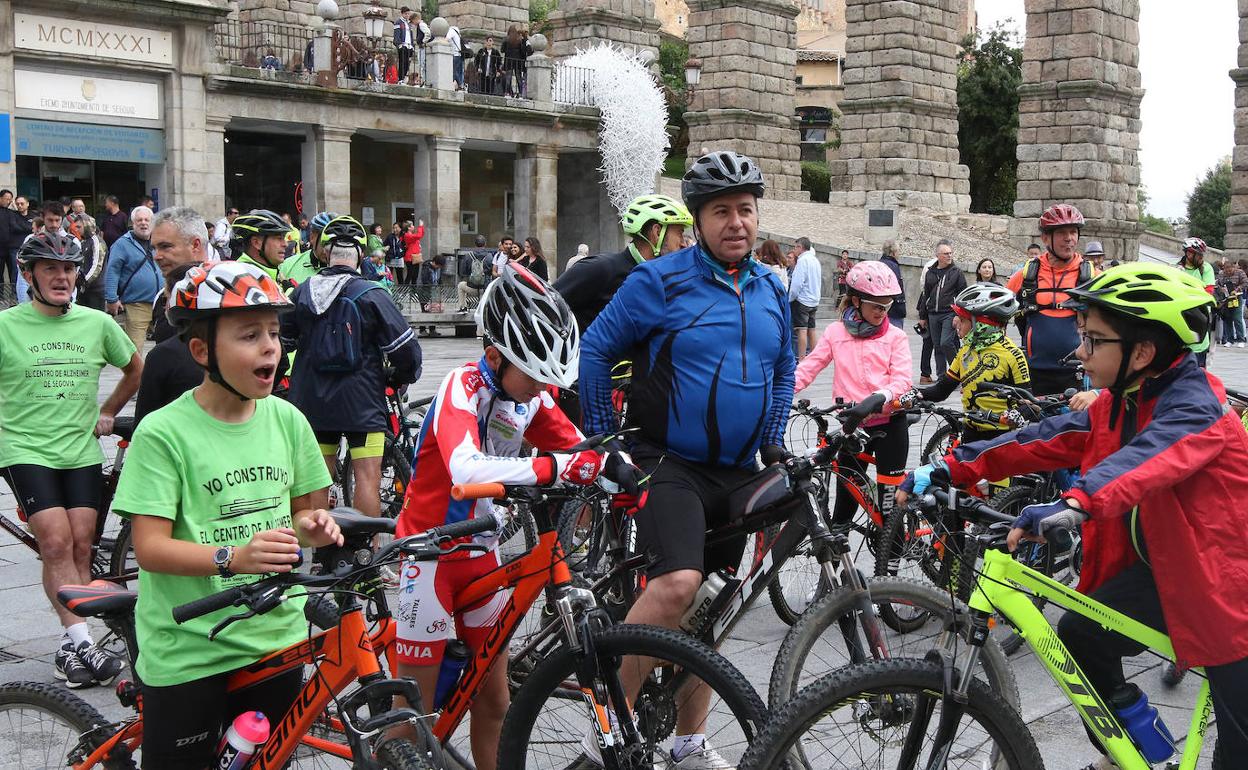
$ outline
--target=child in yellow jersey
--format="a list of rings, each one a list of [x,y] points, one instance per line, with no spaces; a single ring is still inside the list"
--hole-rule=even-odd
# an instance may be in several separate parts
[[[961,386],[963,408],[1002,413],[1008,408],[1004,400],[994,395],[979,392],[979,386],[986,383],[1002,384],[1026,388],[1030,386],[1030,374],[1023,351],[1006,336],[1006,325],[1017,311],[1019,306],[1013,291],[992,283],[976,283],[961,292],[953,301],[954,327],[963,343],[948,369],[934,384],[914,389],[899,399],[903,404],[919,400],[942,401]],[[962,437],[962,443],[991,438],[1010,428],[996,424],[982,423],[968,419]]]

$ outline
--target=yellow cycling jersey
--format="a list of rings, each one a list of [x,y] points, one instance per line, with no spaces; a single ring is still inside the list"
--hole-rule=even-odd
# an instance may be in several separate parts
[[[974,351],[968,343],[960,348],[948,370],[948,376],[960,384],[963,408],[968,411],[974,409],[1002,413],[1008,408],[1003,398],[994,395],[976,393],[980,384],[989,383],[1026,387],[1030,384],[1030,373],[1023,351],[1005,336],[999,340]],[[970,427],[983,430],[1002,430],[1001,425],[979,423],[968,419],[967,423]]]

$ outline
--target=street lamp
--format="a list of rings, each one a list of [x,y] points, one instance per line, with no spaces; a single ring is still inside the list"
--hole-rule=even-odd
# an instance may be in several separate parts
[[[700,80],[700,76],[702,67],[702,63],[699,59],[691,58],[687,60],[685,67],[685,79],[690,90],[697,86]]]
[[[365,35],[372,43],[375,49],[379,42],[385,33],[387,11],[380,5],[380,0],[371,0],[371,6],[363,11]]]

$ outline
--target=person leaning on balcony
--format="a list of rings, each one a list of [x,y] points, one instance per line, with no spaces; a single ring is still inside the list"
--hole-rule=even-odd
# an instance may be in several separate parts
[[[528,32],[520,27],[513,24],[509,29],[505,40],[502,46],[505,92],[508,96],[524,98],[527,90],[527,58],[534,53],[528,41]]]
[[[502,53],[496,48],[493,36],[486,36],[485,45],[476,55],[475,60],[481,94],[495,94],[499,93],[500,76],[503,64]]]

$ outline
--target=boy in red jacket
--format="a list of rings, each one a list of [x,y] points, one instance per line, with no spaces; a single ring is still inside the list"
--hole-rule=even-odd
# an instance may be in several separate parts
[[[1248,434],[1226,405],[1222,382],[1198,366],[1188,348],[1208,336],[1212,299],[1198,282],[1169,267],[1134,263],[1115,267],[1071,292],[1068,307],[1077,311],[1082,344],[1076,352],[1094,386],[1105,390],[1086,412],[1067,413],[992,440],[958,447],[941,462],[917,469],[905,483],[921,493],[931,481],[967,485],[975,480],[1080,466],[1081,478],[1057,501],[1023,508],[1007,540],[1012,550],[1023,539],[1042,541],[1055,530],[1081,526],[1085,556],[1078,590],[1141,622],[1171,635],[1179,667],[1204,666],[1211,685],[1222,757],[1248,757],[1248,555],[1241,547],[1245,521],[1237,502],[1244,468],[1248,466]],[[1143,646],[1070,612],[1059,621],[1058,634],[1097,690],[1117,709],[1132,704],[1140,693],[1124,676],[1121,658],[1141,654]]]

